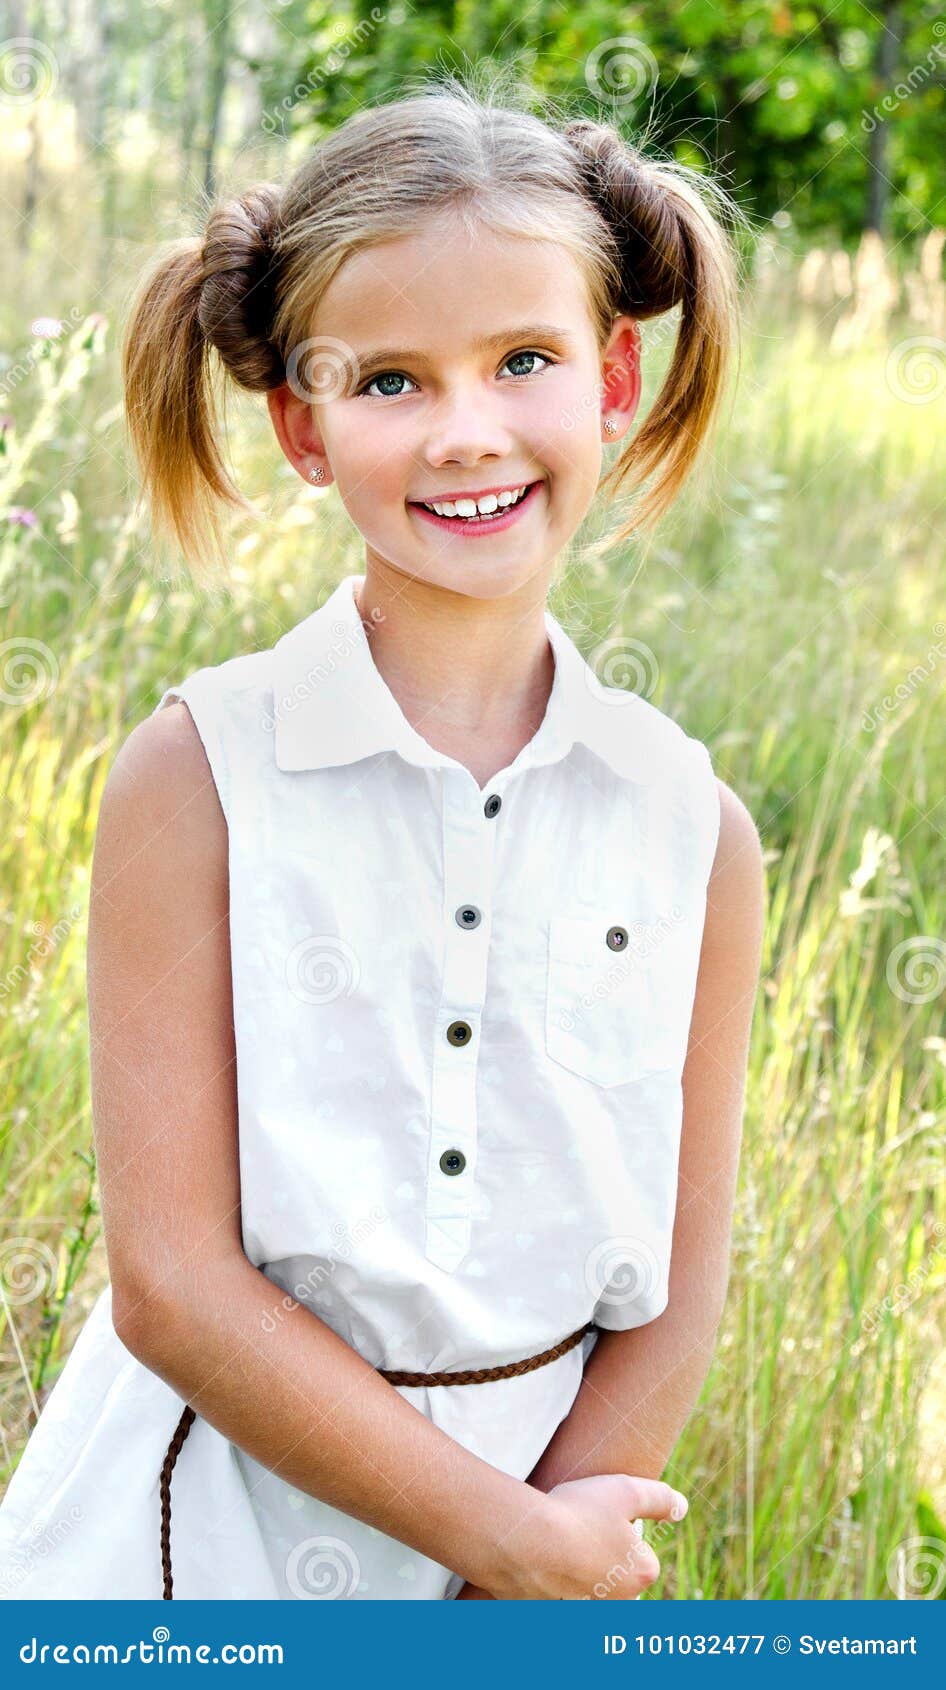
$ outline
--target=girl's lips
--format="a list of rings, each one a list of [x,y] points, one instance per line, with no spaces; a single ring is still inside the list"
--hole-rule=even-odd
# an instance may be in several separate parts
[[[540,480],[531,484],[525,494],[516,504],[506,508],[505,512],[489,517],[464,519],[441,517],[421,504],[408,501],[409,508],[419,516],[442,529],[470,537],[482,537],[488,533],[504,531],[510,527],[533,500],[544,483]]]

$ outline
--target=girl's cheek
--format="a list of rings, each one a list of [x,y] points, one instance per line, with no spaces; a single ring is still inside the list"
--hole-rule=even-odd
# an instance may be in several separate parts
[[[547,456],[566,462],[575,462],[583,454],[589,422],[596,428],[596,402],[593,395],[586,395],[576,382],[548,391],[536,419],[536,435],[546,442]]]
[[[393,497],[403,500],[406,474],[410,474],[416,461],[400,441],[392,438],[389,431],[380,431],[369,423],[354,437],[338,440],[335,444],[335,461],[344,477],[345,485],[353,489],[352,499],[358,504]]]

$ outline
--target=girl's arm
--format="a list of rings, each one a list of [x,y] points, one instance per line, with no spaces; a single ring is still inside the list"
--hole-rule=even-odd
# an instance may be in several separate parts
[[[110,772],[101,803],[93,866],[88,955],[93,1115],[115,1328],[126,1347],[226,1437],[290,1483],[363,1520],[496,1594],[521,1595],[520,1569],[544,1569],[550,1548],[562,1550],[561,1531],[551,1528],[553,1502],[464,1449],[421,1414],[331,1329],[249,1263],[242,1245],[230,953],[226,826],[204,751],[185,705],[176,702],[140,724],[125,741]],[[156,1480],[166,1451],[155,1445]]]
[[[655,1321],[623,1332],[600,1331],[572,1408],[551,1439],[527,1482],[545,1492],[565,1480],[620,1471],[642,1476],[661,1477],[708,1372],[726,1292],[749,1041],[759,975],[764,919],[762,852],[756,827],[740,800],[719,780],[721,812],[719,840],[708,890],[706,918],[683,1085],[684,1108],[667,1308]],[[477,1599],[488,1592],[467,1584],[457,1599]],[[685,1473],[676,1479],[685,1495],[688,1490]]]

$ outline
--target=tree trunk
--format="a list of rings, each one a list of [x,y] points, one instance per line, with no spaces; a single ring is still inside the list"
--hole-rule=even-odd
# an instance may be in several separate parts
[[[210,75],[208,120],[204,159],[204,189],[209,199],[216,193],[216,156],[228,76],[228,64],[231,34],[231,12],[229,0],[219,0],[212,8],[209,20],[212,32],[210,40]]]
[[[890,190],[887,141],[887,117],[882,114],[877,116],[869,137],[869,167],[865,227],[875,230],[882,236],[886,236],[890,201]],[[900,59],[902,24],[898,0],[885,0],[879,9],[881,32],[877,45],[874,68],[880,99],[892,91]]]

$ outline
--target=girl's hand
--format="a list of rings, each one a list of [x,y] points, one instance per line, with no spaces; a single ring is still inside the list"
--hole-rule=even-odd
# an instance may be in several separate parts
[[[665,1482],[622,1474],[604,1474],[562,1483],[548,1491],[539,1521],[531,1526],[529,1538],[516,1558],[514,1545],[504,1545],[514,1553],[492,1583],[492,1595],[499,1599],[633,1599],[658,1579],[661,1565],[652,1548],[642,1540],[641,1519],[683,1519],[688,1507],[685,1499]]]

